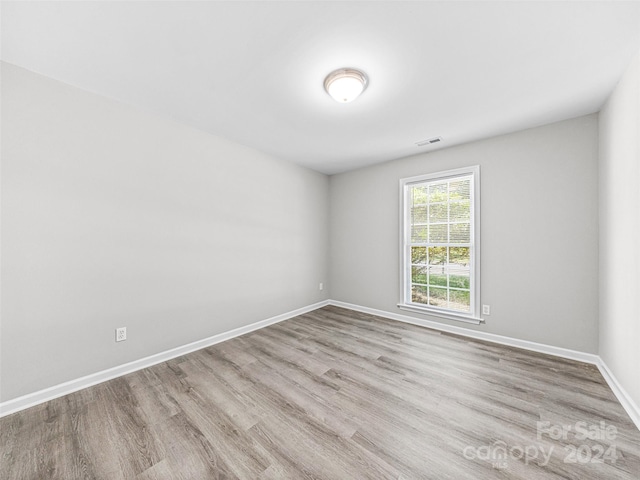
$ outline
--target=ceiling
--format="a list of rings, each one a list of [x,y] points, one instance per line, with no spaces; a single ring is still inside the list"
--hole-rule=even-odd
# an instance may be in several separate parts
[[[640,47],[640,2],[495,1],[491,2],[424,1],[334,2],[327,1],[189,2],[2,2],[2,60],[98,94],[104,95],[311,168],[329,174],[598,111]],[[361,97],[348,104],[338,104],[323,91],[323,80],[330,71],[342,67],[354,67],[365,71],[371,83]],[[437,146],[417,147],[415,143],[439,135],[444,140]]]

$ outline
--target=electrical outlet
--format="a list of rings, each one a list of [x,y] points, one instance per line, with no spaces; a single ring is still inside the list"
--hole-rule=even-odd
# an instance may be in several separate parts
[[[482,307],[482,311],[483,315],[490,315],[490,305],[483,305]]]
[[[319,290],[322,291],[324,287],[323,284],[324,283],[319,283]]]
[[[127,338],[126,327],[121,327],[116,329],[116,342],[118,342],[125,341]]]

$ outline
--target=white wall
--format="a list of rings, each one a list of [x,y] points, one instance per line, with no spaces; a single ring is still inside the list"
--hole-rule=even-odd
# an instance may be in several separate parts
[[[318,291],[318,282],[327,281],[328,227],[328,177],[232,143],[7,64],[2,65],[2,278],[1,397],[3,401],[175,347],[326,299],[326,292]],[[129,340],[115,344],[114,328],[127,326]]]
[[[331,240],[330,267],[332,299],[381,310],[466,327],[466,324],[398,310],[399,254],[399,179],[412,176],[479,164],[481,168],[482,303],[491,305],[492,316],[487,316],[485,325],[467,327],[491,333],[596,354],[598,346],[598,245],[597,115],[591,115],[554,124],[398,160],[334,176],[330,178],[331,202],[330,224]]]
[[[600,113],[600,182],[600,336],[599,351],[600,355],[635,403],[640,406],[640,268],[638,249],[640,242],[640,54],[633,61]]]

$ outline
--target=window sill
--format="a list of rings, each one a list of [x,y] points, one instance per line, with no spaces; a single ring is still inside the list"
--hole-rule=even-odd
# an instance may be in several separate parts
[[[464,315],[459,315],[455,314],[427,308],[417,306],[413,305],[403,304],[396,305],[402,310],[443,318],[445,319],[459,321],[478,325],[479,324],[484,323],[484,319],[477,317],[470,316]]]

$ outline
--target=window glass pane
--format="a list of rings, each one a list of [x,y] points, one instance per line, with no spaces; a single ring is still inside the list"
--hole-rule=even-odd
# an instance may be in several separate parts
[[[450,295],[449,308],[460,311],[469,312],[470,310],[470,292],[468,291],[450,290],[449,293]]]
[[[427,241],[427,226],[412,226],[411,231],[411,242],[416,243],[423,243]]]
[[[428,219],[427,218],[427,206],[425,205],[423,206],[416,206],[411,209],[411,220],[412,224],[426,224]]]
[[[435,306],[447,308],[447,288],[442,288],[430,287],[429,291],[430,295],[429,300],[429,304]]]
[[[419,267],[416,266],[412,267],[412,283],[427,284],[427,267]]]
[[[470,203],[467,199],[466,201],[454,202],[449,203],[449,222],[470,221]]]
[[[433,204],[429,205],[429,223],[444,222],[448,221],[447,203],[440,203],[438,204]]]
[[[464,267],[468,269],[470,261],[470,247],[449,247],[449,261],[450,267]]]
[[[456,180],[452,180],[449,185],[449,196],[450,200],[470,200],[470,179],[466,179]]]
[[[440,183],[434,183],[429,186],[429,191],[428,198],[430,203],[437,202],[443,202],[447,201],[448,197],[447,192],[447,182]]]
[[[448,224],[436,224],[434,225],[430,225],[428,239],[430,243],[447,243],[447,230]]]
[[[449,243],[455,244],[456,243],[470,243],[470,223],[461,223],[459,224],[449,224],[450,232]]]
[[[424,304],[428,304],[428,290],[426,286],[420,286],[412,285],[412,302]]]
[[[426,204],[428,197],[428,186],[418,186],[416,187],[412,187],[411,191],[412,197],[412,205]]]
[[[445,265],[447,258],[447,251],[446,247],[428,247],[428,261],[429,265]]]
[[[447,275],[444,267],[429,267],[429,274],[428,279],[430,285],[436,286],[447,287]]]
[[[427,258],[427,247],[417,247],[413,246],[415,247],[411,247],[411,264],[426,264]]]
[[[470,289],[470,279],[468,271],[464,272],[458,272],[449,270],[449,287],[455,288]]]

